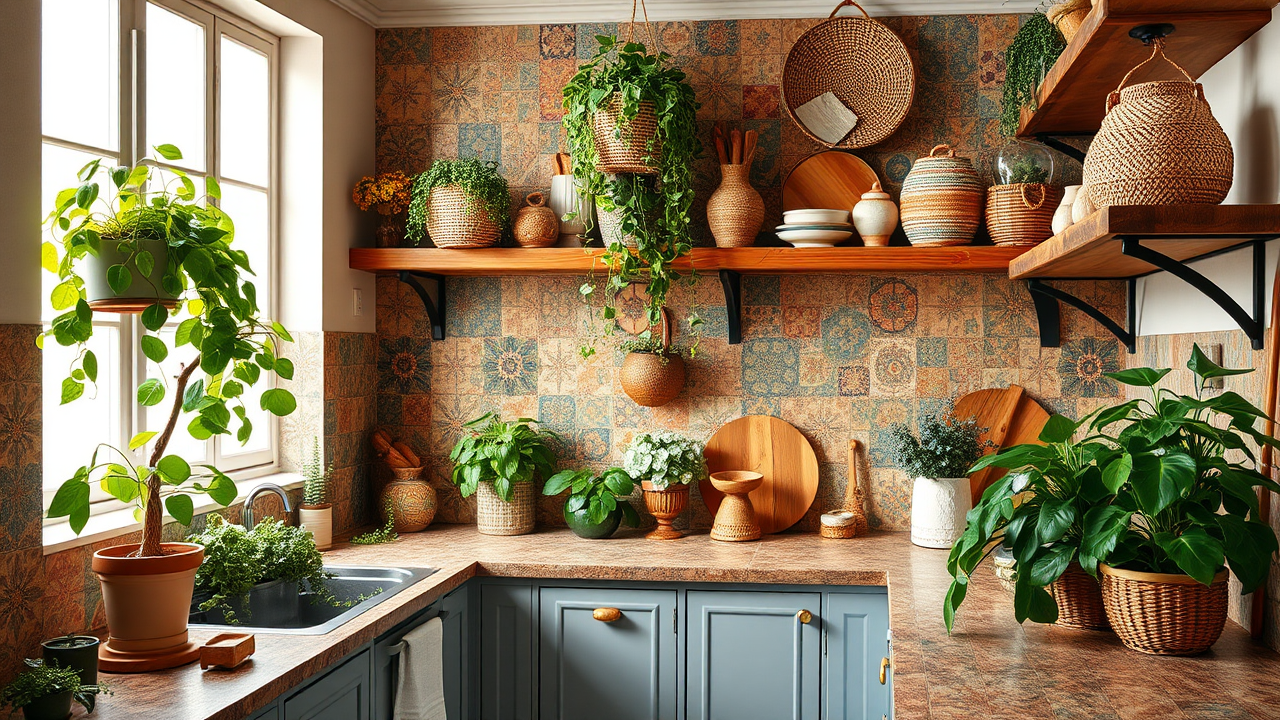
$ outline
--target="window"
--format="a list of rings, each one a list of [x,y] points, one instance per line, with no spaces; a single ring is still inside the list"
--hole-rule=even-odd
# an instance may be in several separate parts
[[[77,170],[94,159],[125,166],[151,154],[150,147],[167,142],[181,148],[184,157],[168,166],[181,168],[198,182],[211,173],[222,186],[221,205],[236,222],[236,246],[249,254],[261,307],[268,317],[275,307],[276,169],[277,38],[205,4],[180,0],[43,0],[42,181],[44,209],[51,208],[57,191],[74,183]],[[77,351],[49,342],[44,352],[44,456],[45,501],[104,442],[123,448],[136,432],[159,429],[167,418],[169,403],[142,409],[135,401],[137,386],[150,376],[172,382],[181,363],[195,355],[189,346],[174,351],[159,367],[146,359],[136,345],[142,328],[136,316],[95,313],[95,333],[90,343],[100,365],[96,392],[61,406],[60,383]],[[179,427],[168,448],[191,462],[211,463],[242,478],[275,470],[277,418],[260,410],[256,396],[244,398],[255,430],[246,446],[225,435],[198,442]],[[43,318],[48,324],[55,314],[46,300],[57,278],[42,271],[46,299]],[[102,492],[94,511],[114,503]],[[182,317],[176,317],[165,331],[171,336]],[[262,382],[253,393],[267,389]]]

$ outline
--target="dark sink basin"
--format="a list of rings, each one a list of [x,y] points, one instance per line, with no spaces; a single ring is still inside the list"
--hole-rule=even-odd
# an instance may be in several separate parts
[[[189,620],[190,628],[227,628],[262,633],[316,635],[327,633],[435,572],[435,569],[349,566],[325,566],[325,571],[335,575],[327,584],[340,603],[337,607],[325,602],[316,602],[308,589],[292,583],[274,582],[255,586],[246,599],[231,603],[239,624],[230,623],[219,608],[205,612],[196,609],[201,599],[196,597]]]

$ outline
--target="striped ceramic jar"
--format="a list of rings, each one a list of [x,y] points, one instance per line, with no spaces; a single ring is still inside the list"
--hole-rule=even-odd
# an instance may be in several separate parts
[[[910,242],[917,246],[941,246],[971,244],[981,220],[985,192],[970,159],[958,156],[947,144],[935,146],[930,154],[917,160],[903,182],[900,204],[901,224]]]

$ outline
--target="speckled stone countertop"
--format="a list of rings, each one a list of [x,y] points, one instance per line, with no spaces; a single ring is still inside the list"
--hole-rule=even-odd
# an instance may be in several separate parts
[[[1066,718],[1117,719],[1280,718],[1280,655],[1250,640],[1246,631],[1231,622],[1211,652],[1195,658],[1159,658],[1126,651],[1112,634],[1015,623],[1010,600],[986,567],[982,568],[957,621],[957,632],[948,638],[939,612],[947,586],[945,552],[914,547],[905,533],[878,534],[847,541],[826,540],[811,534],[773,535],[754,543],[730,544],[711,541],[705,533],[670,542],[648,542],[634,532],[606,541],[581,541],[565,530],[550,530],[509,538],[479,536],[474,526],[438,526],[384,546],[339,546],[325,555],[328,563],[434,567],[441,570],[325,636],[256,635],[257,651],[251,661],[237,670],[200,672],[198,664],[143,675],[106,675],[116,694],[102,699],[93,717],[110,720],[242,718],[475,576],[582,579],[889,586],[892,628],[895,636],[895,714],[902,720]],[[213,633],[192,632],[198,642]]]

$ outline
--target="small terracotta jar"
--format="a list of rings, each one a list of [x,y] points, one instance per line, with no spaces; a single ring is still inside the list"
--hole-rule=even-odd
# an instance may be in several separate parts
[[[387,484],[380,493],[379,504],[380,516],[385,524],[389,515],[393,519],[394,530],[398,533],[423,531],[433,521],[438,507],[436,491],[429,483],[420,479],[422,468],[393,468],[395,479]]]
[[[884,192],[879,181],[875,181],[870,191],[862,194],[859,202],[855,204],[852,210],[852,220],[866,247],[883,247],[888,245],[893,232],[898,224],[899,215],[898,208],[888,193]]]
[[[543,248],[555,245],[559,238],[560,224],[555,212],[549,207],[545,207],[545,198],[542,192],[532,192],[526,198],[527,206],[520,208],[514,221],[513,232],[516,242],[523,247]]]

